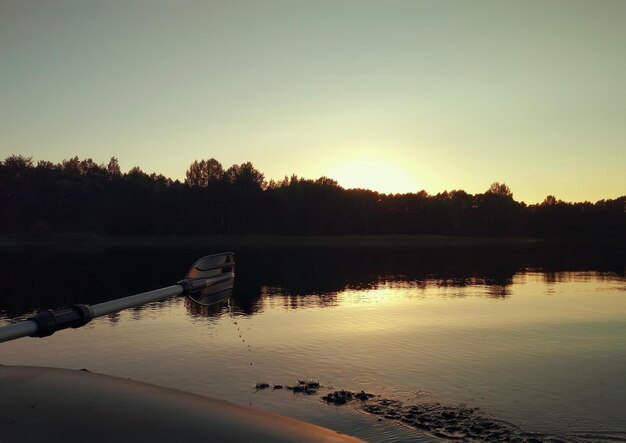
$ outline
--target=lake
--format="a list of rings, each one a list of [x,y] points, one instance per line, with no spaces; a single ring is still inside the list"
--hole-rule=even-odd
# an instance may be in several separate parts
[[[26,338],[0,345],[0,364],[50,366],[80,369],[139,380],[192,392],[298,418],[372,441],[430,441],[460,436],[456,424],[469,415],[469,427],[497,428],[514,439],[583,441],[626,440],[626,262],[623,248],[556,244],[552,245],[458,247],[244,248],[236,250],[237,272],[233,297],[227,304],[202,308],[181,297],[97,319],[81,329],[61,331],[45,339]],[[213,248],[152,247],[6,247],[0,251],[0,277],[4,285],[0,300],[0,325],[26,317],[39,309],[56,308],[74,303],[95,303],[176,283],[199,256],[220,251]],[[338,390],[363,391],[376,396],[365,402],[357,400],[339,406],[322,401],[322,396]],[[309,395],[271,386],[298,386],[298,380],[318,380],[321,388]],[[415,420],[399,420],[411,410]],[[255,389],[259,383],[270,383],[269,389]]]

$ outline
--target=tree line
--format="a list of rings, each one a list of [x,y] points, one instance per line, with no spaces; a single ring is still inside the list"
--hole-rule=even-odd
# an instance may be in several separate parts
[[[187,170],[184,182],[173,180],[160,174],[147,174],[137,166],[122,174],[118,160],[114,157],[106,164],[98,164],[91,159],[70,158],[57,164],[47,161],[33,162],[32,158],[14,155],[0,162],[0,232],[43,234],[50,232],[96,232],[106,234],[271,234],[306,235],[424,234],[469,236],[529,236],[545,238],[626,238],[626,196],[595,202],[567,203],[549,195],[541,204],[528,205],[515,200],[509,186],[495,182],[483,193],[471,194],[459,189],[430,195],[424,191],[402,194],[384,194],[364,189],[343,189],[335,180],[325,177],[314,180],[294,176],[269,181],[249,162],[225,168],[215,159],[194,161]]]

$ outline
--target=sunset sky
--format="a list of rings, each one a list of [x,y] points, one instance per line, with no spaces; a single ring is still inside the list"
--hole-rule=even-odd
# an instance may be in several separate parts
[[[104,162],[117,155],[124,171],[133,166],[181,179],[192,160],[215,157],[226,167],[249,160],[270,179],[295,174],[309,178],[331,176],[347,187],[365,187],[389,193],[462,189],[472,193],[485,191],[494,180],[508,183],[518,201],[541,202],[548,193],[568,201],[598,200],[626,195],[626,1],[295,1],[102,1],[0,0],[0,159],[14,153],[55,161],[76,155]]]

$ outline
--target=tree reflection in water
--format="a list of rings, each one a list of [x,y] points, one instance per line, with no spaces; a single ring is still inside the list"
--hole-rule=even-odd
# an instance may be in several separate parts
[[[483,286],[482,295],[499,298],[508,297],[513,280],[529,272],[541,272],[547,284],[577,277],[598,279],[624,277],[625,252],[619,248],[571,244],[537,244],[522,246],[388,248],[382,247],[362,248],[250,248],[236,251],[238,267],[230,307],[239,314],[251,315],[263,308],[263,300],[272,299],[290,309],[298,309],[310,306],[334,306],[337,302],[337,294],[343,291],[377,288],[385,284],[404,285],[424,289],[432,286],[445,288]],[[199,256],[220,251],[152,248],[136,249],[116,247],[93,250],[48,247],[29,250],[5,250],[0,256],[0,278],[3,283],[3,293],[0,302],[0,315],[9,319],[29,314],[34,311],[81,303],[92,304],[173,284],[184,275],[190,263]],[[224,307],[203,308],[187,304],[191,316],[209,316],[219,314]],[[143,313],[141,307],[131,313],[135,318]],[[118,317],[111,317],[113,323]]]

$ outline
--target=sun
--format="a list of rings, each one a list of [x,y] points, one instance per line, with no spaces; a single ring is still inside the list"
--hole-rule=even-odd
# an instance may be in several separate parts
[[[357,188],[368,189],[384,193],[400,193],[417,192],[424,188],[414,177],[405,170],[387,161],[378,159],[360,159],[350,161],[339,165],[333,168],[329,172],[329,177],[337,180],[340,185],[346,189]]]

